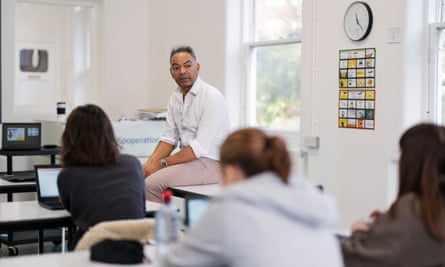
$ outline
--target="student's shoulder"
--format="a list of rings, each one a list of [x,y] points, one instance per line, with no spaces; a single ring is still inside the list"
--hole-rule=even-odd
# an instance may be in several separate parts
[[[124,169],[128,171],[135,172],[136,172],[141,176],[143,176],[142,169],[142,165],[139,159],[132,155],[126,154],[121,154],[119,157],[119,161],[116,167]]]
[[[64,166],[58,175],[58,181],[64,183],[71,183],[75,180],[81,179],[86,176],[82,174],[85,173],[84,168],[77,166]],[[72,179],[74,177],[77,179]]]
[[[421,211],[420,202],[419,196],[413,192],[405,194],[399,198],[395,205],[396,214],[401,217],[411,217],[413,214],[420,215]]]
[[[119,157],[119,161],[126,163],[131,164],[141,165],[140,161],[134,156],[129,154],[120,154]]]

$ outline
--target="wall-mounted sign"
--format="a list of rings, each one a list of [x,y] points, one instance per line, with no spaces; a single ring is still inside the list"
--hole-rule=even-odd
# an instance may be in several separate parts
[[[362,49],[340,50],[339,53],[339,100],[338,127],[342,128],[375,129],[375,112],[376,86],[375,79],[376,81],[375,68],[376,52],[375,48],[364,48]]]

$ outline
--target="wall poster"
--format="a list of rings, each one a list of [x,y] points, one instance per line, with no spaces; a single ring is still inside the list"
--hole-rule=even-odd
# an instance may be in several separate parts
[[[339,101],[338,124],[338,128],[374,129],[375,125],[375,101],[376,97],[375,82],[375,72],[376,48],[365,48],[361,49],[339,50]]]
[[[55,64],[55,43],[49,42],[28,42],[17,42],[16,47],[15,87],[14,94],[14,106],[27,106],[31,107],[35,106],[44,107],[51,107],[54,111],[54,106],[58,99],[58,95],[56,89],[57,80]]]

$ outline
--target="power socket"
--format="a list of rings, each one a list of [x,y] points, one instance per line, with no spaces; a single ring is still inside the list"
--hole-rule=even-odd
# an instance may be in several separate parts
[[[313,149],[319,148],[320,144],[320,137],[316,136],[305,136],[304,139],[304,145],[309,148],[315,148]]]

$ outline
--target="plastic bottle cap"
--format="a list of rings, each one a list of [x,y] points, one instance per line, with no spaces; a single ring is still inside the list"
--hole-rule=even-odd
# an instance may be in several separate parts
[[[169,203],[171,200],[172,196],[172,192],[169,190],[165,190],[162,195],[162,200],[163,198],[164,203]]]

